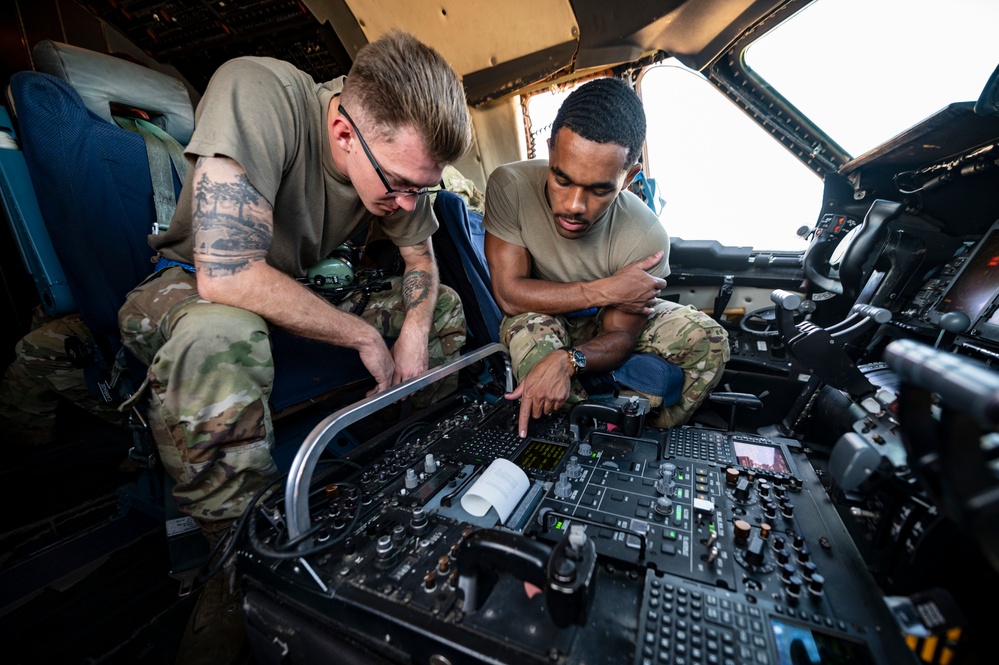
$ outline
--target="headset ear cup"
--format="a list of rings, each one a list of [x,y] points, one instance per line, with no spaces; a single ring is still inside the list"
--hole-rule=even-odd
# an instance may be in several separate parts
[[[336,290],[350,286],[354,283],[355,275],[353,264],[349,261],[334,255],[331,255],[310,268],[307,273],[308,282],[314,287],[321,290]]]
[[[350,243],[344,243],[339,246],[330,254],[330,258],[337,258],[353,266],[358,264],[358,254],[355,248]]]

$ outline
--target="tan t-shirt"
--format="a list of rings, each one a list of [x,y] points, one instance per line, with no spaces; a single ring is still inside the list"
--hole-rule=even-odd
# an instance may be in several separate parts
[[[376,218],[387,236],[398,246],[411,246],[427,239],[438,227],[428,197],[421,197],[414,212],[400,211],[379,219],[367,211],[350,182],[333,163],[325,115],[331,99],[341,91],[344,78],[318,85],[310,76],[286,62],[270,58],[240,57],[223,64],[213,76],[196,112],[194,134],[185,152],[192,164],[200,156],[224,155],[241,164],[254,188],[270,203],[274,212],[273,239],[267,260],[273,267],[294,276],[304,276],[308,268],[326,256]],[[151,246],[169,259],[191,263],[193,259],[192,213],[194,204],[191,185],[194,169],[190,169],[168,232],[148,238]]]
[[[649,272],[662,278],[669,275],[669,237],[653,211],[630,191],[621,192],[608,209],[590,228],[584,236],[574,239],[563,238],[556,230],[553,215],[545,194],[548,160],[530,160],[503,165],[493,171],[487,185],[483,223],[486,230],[502,240],[526,248],[531,255],[533,276],[542,280],[561,283],[594,280],[609,276],[621,268],[663,249],[664,259]]]

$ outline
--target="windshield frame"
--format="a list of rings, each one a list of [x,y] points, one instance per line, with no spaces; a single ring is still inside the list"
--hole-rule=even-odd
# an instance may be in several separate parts
[[[851,155],[820,127],[807,117],[769,83],[748,66],[745,57],[746,50],[759,38],[817,0],[793,0],[762,22],[740,39],[735,41],[729,49],[702,71],[708,80],[809,168],[822,177],[830,173],[834,173],[851,160]]]

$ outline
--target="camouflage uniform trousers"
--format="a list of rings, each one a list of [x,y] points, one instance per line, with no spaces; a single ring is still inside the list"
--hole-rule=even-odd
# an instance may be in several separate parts
[[[275,440],[268,401],[275,375],[268,326],[260,316],[246,310],[205,301],[198,295],[195,276],[176,266],[157,272],[132,291],[118,314],[124,345],[148,366],[149,422],[163,465],[175,481],[174,494],[179,510],[198,519],[210,522],[233,519],[242,514],[255,494],[277,476],[277,469],[270,454]],[[450,289],[441,288],[430,343],[430,362],[432,366],[457,357],[465,340],[464,316],[459,297]],[[404,317],[399,278],[395,278],[389,291],[373,294],[362,316],[385,336],[397,336]],[[353,303],[346,301],[340,307],[348,310]]]
[[[89,392],[83,369],[73,365],[66,353],[66,339],[74,337],[84,342],[92,336],[79,314],[73,313],[54,319],[47,316],[37,307],[32,318],[32,330],[19,340],[15,348],[15,358],[8,367],[0,385],[0,416],[19,427],[40,432],[55,432],[58,401],[62,398],[117,426],[125,426],[127,417],[102,399]]]
[[[660,302],[654,309],[634,348],[634,353],[655,353],[681,368],[685,374],[681,397],[676,405],[662,407],[651,414],[648,423],[658,427],[672,427],[686,422],[720,380],[730,353],[727,332],[713,319],[690,305],[685,306],[670,302]],[[519,382],[542,357],[557,349],[584,344],[601,332],[602,311],[595,316],[569,317],[529,313],[504,318],[500,325],[500,339],[509,349],[515,376]],[[588,398],[585,390],[574,377],[567,406]]]

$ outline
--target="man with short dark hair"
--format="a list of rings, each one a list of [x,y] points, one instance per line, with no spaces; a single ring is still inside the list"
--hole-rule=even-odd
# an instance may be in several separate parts
[[[188,172],[169,230],[149,240],[160,256],[159,271],[130,293],[118,316],[124,344],[148,366],[149,423],[163,463],[176,482],[174,493],[179,509],[195,518],[211,543],[220,540],[256,493],[271,484],[278,473],[270,453],[275,439],[267,401],[275,376],[268,332],[273,325],[300,336],[357,350],[380,391],[457,357],[465,340],[464,314],[456,292],[440,285],[430,237],[438,226],[426,193],[440,183],[444,166],[460,157],[471,146],[471,126],[463,89],[457,75],[436,51],[403,32],[392,32],[359,50],[348,77],[320,84],[291,64],[270,58],[241,57],[224,64],[212,78],[196,112],[195,131],[185,153],[196,162]],[[352,299],[335,307],[297,280],[370,222],[400,250],[405,274],[392,278],[390,291],[373,294],[360,316],[351,313]],[[241,629],[237,595],[225,586],[208,584],[188,626],[188,636]],[[237,656],[224,642],[216,653],[186,637],[180,658],[224,662]],[[390,350],[383,337],[396,338]]]
[[[720,379],[729,354],[726,330],[697,309],[657,299],[669,273],[669,237],[653,211],[627,188],[641,169],[640,159],[646,128],[643,106],[634,91],[621,79],[605,78],[586,83],[567,96],[552,126],[549,158],[503,165],[494,171],[488,181],[484,225],[487,231],[485,247],[495,297],[504,314],[499,337],[509,348],[519,386],[507,397],[521,400],[519,430],[525,437],[528,421],[585,398],[578,374],[615,372],[615,378],[638,377],[631,387],[650,396],[658,411],[646,422],[666,427],[684,423]],[[665,389],[673,382],[680,390]]]

